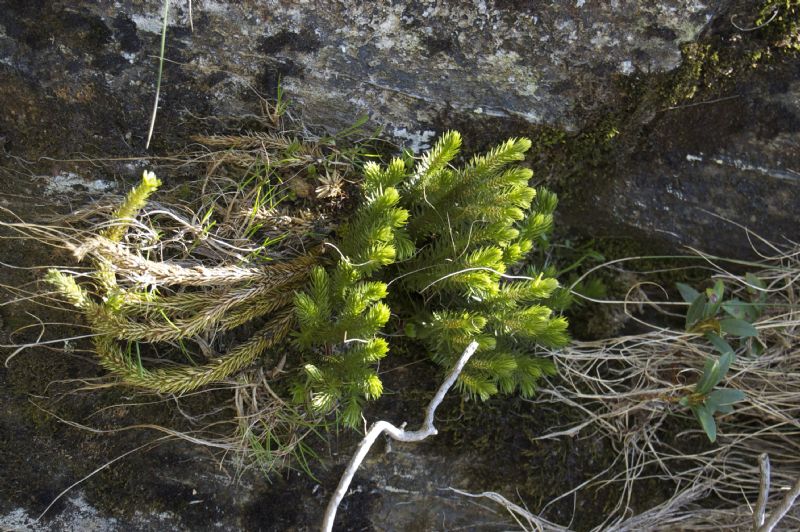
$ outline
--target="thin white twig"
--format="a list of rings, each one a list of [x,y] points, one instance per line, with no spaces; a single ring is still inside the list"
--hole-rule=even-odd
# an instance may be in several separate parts
[[[33,522],[34,524],[39,522],[42,518],[57,501],[76,486],[103,470],[109,467],[118,461],[157,442],[165,440],[173,436],[163,436],[154,440],[137,447],[126,452],[107,462],[72,484],[59,493],[41,513]]]
[[[759,493],[754,514],[754,530],[758,530],[764,523],[765,519],[766,506],[769,494],[770,478],[770,464],[768,454],[762,453],[758,458],[760,473]]]
[[[416,431],[408,431],[397,427],[386,421],[381,420],[374,423],[362,440],[342,476],[339,483],[330,500],[325,512],[321,528],[322,532],[331,532],[339,505],[347,493],[350,484],[355,474],[378,436],[385,432],[393,439],[403,442],[418,442],[438,433],[434,425],[434,414],[447,392],[453,385],[471,356],[475,353],[478,347],[478,342],[472,341],[465,350],[455,366],[448,375],[427,407],[425,419],[421,428]]]
[[[768,20],[761,24],[751,27],[747,28],[739,26],[735,21],[735,14],[731,18],[731,24],[738,30],[744,32],[748,32],[757,30],[767,26],[776,18],[780,9],[776,6],[771,16]]]
[[[95,337],[100,335],[98,333],[94,333],[66,338],[61,338],[45,341],[40,341],[45,331],[43,328],[37,339],[37,341],[20,345],[14,345],[0,344],[0,346],[5,348],[16,347],[16,348],[6,359],[4,363],[5,367],[8,367],[9,362],[18,354],[25,349],[33,347],[37,347],[43,345],[68,342],[69,341]]]
[[[758,532],[771,532],[786,515],[792,507],[800,494],[800,479],[797,479],[791,488],[786,494],[778,507],[773,510],[762,526],[758,527]]]

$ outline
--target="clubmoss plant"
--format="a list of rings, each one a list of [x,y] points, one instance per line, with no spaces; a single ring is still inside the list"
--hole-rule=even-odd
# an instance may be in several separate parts
[[[498,392],[532,395],[538,378],[555,370],[548,359],[534,355],[535,346],[559,347],[567,342],[567,322],[544,303],[558,287],[557,280],[529,269],[528,275],[519,275],[524,260],[536,244],[543,244],[551,228],[557,200],[552,191],[530,187],[531,170],[518,165],[532,145],[527,138],[510,139],[483,155],[476,156],[460,169],[450,165],[460,151],[461,137],[457,132],[447,132],[417,164],[404,188],[404,204],[411,214],[408,233],[419,249],[414,256],[400,265],[399,278],[402,286],[415,303],[416,310],[409,329],[425,343],[435,362],[449,369],[472,340],[477,340],[481,346],[459,377],[458,385],[469,394],[484,399]]]
[[[124,247],[120,243],[128,226],[160,184],[154,173],[145,171],[140,184],[131,191],[114,213],[109,227],[74,251],[78,256],[91,255],[95,266],[92,288],[79,286],[73,277],[52,269],[45,279],[82,311],[95,332],[95,347],[101,364],[127,384],[161,393],[182,393],[222,380],[245,367],[288,334],[294,324],[290,298],[285,291],[301,286],[305,280],[309,265],[315,258],[310,254],[286,263],[257,268],[228,267],[210,268],[188,268],[173,264],[150,261]],[[140,357],[131,355],[137,342],[157,343],[189,339],[208,330],[229,330],[270,313],[274,316],[252,338],[231,349],[227,354],[211,359],[205,364],[149,370],[143,366]],[[157,288],[170,285],[197,286],[216,286],[208,291],[159,295]],[[124,288],[117,283],[117,275],[146,279],[145,290]]]
[[[566,322],[546,304],[559,286],[555,279],[524,265],[525,258],[535,246],[545,244],[557,200],[551,192],[528,185],[533,172],[519,165],[531,145],[529,139],[512,139],[456,168],[462,138],[455,132],[448,132],[416,163],[409,157],[393,159],[385,168],[371,161],[364,165],[361,198],[352,215],[336,227],[329,242],[309,244],[306,252],[272,262],[258,261],[260,251],[221,265],[208,266],[201,260],[192,266],[148,256],[137,232],[128,233],[136,217],[160,183],[150,171],[117,208],[105,228],[73,248],[78,258],[90,257],[95,269],[88,281],[79,283],[70,274],[53,270],[46,278],[69,302],[81,310],[96,334],[95,346],[101,364],[125,384],[159,393],[185,393],[215,382],[224,382],[262,357],[276,361],[275,376],[288,371],[294,376],[269,389],[306,410],[312,420],[334,412],[345,425],[358,427],[364,402],[381,396],[383,389],[377,363],[389,353],[389,343],[381,331],[395,315],[394,329],[405,323],[408,334],[424,344],[434,361],[448,370],[470,342],[476,340],[481,346],[459,378],[459,387],[469,395],[484,399],[498,392],[531,395],[540,376],[554,373],[551,361],[536,354],[536,346],[558,347],[567,341]],[[157,363],[142,357],[144,343],[152,345],[149,354],[190,341],[202,347],[206,337],[221,335],[228,339],[213,346],[227,345],[226,354],[207,356],[205,362]],[[241,185],[234,194],[249,201],[239,219],[245,226],[233,231],[224,219],[217,227],[209,214],[202,216],[199,232],[205,240],[218,231],[234,232],[240,240],[254,237],[262,227],[253,223],[264,204],[262,191],[244,192]],[[280,136],[260,136],[259,147],[268,141],[289,146]],[[227,140],[245,144],[256,137],[252,135]]]
[[[340,227],[338,246],[332,246],[341,255],[330,273],[321,267],[314,268],[308,288],[295,296],[295,307],[299,323],[296,341],[305,354],[304,379],[297,382],[294,391],[295,402],[307,402],[314,412],[321,413],[340,410],[343,423],[354,428],[360,423],[362,404],[365,399],[377,399],[382,393],[383,387],[374,365],[388,354],[388,342],[377,335],[390,318],[390,309],[384,302],[388,288],[384,282],[367,280],[387,265],[410,257],[414,248],[404,229],[408,219],[408,211],[398,206],[401,197],[395,187],[404,176],[402,164],[393,163],[386,172],[377,170],[377,165],[369,165],[362,187],[364,201],[350,221]]]

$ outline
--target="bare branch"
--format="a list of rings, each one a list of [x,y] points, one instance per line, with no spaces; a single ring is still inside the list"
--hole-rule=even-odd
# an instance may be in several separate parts
[[[386,421],[381,420],[373,424],[362,440],[343,474],[337,487],[330,500],[325,512],[321,529],[324,532],[332,531],[337,509],[347,492],[352,479],[378,436],[385,432],[394,439],[403,442],[417,442],[438,433],[434,425],[434,414],[447,392],[455,382],[469,359],[477,351],[478,343],[473,341],[465,350],[427,407],[424,423],[418,431],[407,431],[397,427]]]
[[[800,494],[800,479],[798,479],[784,497],[780,504],[769,516],[764,524],[758,528],[758,532],[771,532],[786,515],[792,507]]]
[[[758,458],[760,473],[759,493],[754,514],[754,530],[758,530],[764,523],[765,519],[766,506],[769,495],[770,477],[770,464],[768,454],[762,453]]]

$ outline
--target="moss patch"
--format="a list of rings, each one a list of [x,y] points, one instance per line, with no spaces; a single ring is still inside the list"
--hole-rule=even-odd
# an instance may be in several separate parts
[[[796,52],[800,51],[800,0],[768,0],[762,6],[758,13],[755,23],[769,40],[771,46],[783,50]]]

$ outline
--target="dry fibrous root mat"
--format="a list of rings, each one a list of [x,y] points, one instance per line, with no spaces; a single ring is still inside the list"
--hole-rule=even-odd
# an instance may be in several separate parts
[[[92,331],[92,342],[99,361],[115,381],[145,393],[182,396],[219,388],[232,390],[228,404],[213,408],[233,410],[231,433],[222,428],[196,431],[215,441],[162,428],[170,433],[228,451],[263,452],[277,466],[308,433],[316,420],[271,390],[281,379],[297,321],[294,309],[294,294],[306,286],[313,267],[320,264],[325,250],[320,244],[330,232],[330,221],[345,201],[347,181],[357,178],[352,158],[305,132],[286,132],[281,124],[273,124],[272,131],[222,136],[202,136],[182,164],[206,174],[200,180],[184,182],[154,197],[153,193],[164,185],[152,172],[145,171],[140,183],[124,198],[110,197],[42,225],[26,223],[6,224],[25,236],[70,251],[77,265],[51,269],[44,279],[60,297],[80,311]]]

